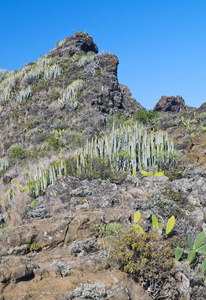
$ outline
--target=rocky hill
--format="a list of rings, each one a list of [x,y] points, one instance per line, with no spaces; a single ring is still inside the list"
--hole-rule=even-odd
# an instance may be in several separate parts
[[[206,299],[206,195],[206,124],[205,103],[198,109],[187,106],[181,96],[163,96],[152,111],[148,111],[132,97],[128,87],[118,82],[117,74],[118,58],[105,52],[98,54],[98,48],[91,36],[80,31],[56,44],[56,48],[35,62],[31,62],[20,70],[10,72],[0,69],[0,135],[2,143],[0,149],[0,171],[1,175],[0,196],[0,300],[27,299],[76,299],[114,299],[118,300],[155,299]],[[168,221],[173,215],[175,219],[174,227]]]

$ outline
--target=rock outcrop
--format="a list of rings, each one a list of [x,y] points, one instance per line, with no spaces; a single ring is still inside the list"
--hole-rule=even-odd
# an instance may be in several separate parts
[[[177,97],[172,96],[168,97],[166,96],[162,96],[161,98],[155,106],[153,110],[159,112],[170,112],[177,113],[186,111],[190,111],[195,108],[185,105],[184,99],[180,96],[175,96]]]
[[[88,34],[81,31],[77,31],[74,35],[70,37],[66,37],[63,41],[59,42],[57,42],[57,48],[49,52],[46,56],[49,57],[70,57],[81,52],[87,53],[88,52],[93,52],[97,54],[98,52],[98,48],[96,44],[93,41],[92,37]]]
[[[118,82],[117,71],[119,62],[116,55],[106,53],[98,54],[98,48],[91,36],[80,31],[56,44],[56,48],[36,62],[32,62],[17,72],[0,71],[0,137],[2,142],[0,152],[0,300],[47,300],[78,300],[82,299],[101,300],[142,300],[158,299],[203,300],[206,294],[205,276],[202,272],[203,255],[196,255],[195,265],[187,262],[188,244],[188,234],[192,236],[193,242],[201,231],[206,232],[206,154],[206,128],[205,103],[198,109],[187,106],[181,96],[169,97],[163,96],[152,111],[146,111],[132,96],[128,88]],[[144,160],[143,168],[151,172],[141,173],[141,168],[130,167],[131,161],[137,163],[149,153],[156,166],[151,166],[150,158]],[[129,135],[133,128],[138,128],[142,133],[138,146],[144,145],[141,153],[136,142],[137,136],[128,144]],[[105,134],[104,147],[99,143],[94,156],[89,157],[86,150]],[[141,217],[138,222],[145,234],[137,234],[133,229],[135,211],[141,212]],[[175,226],[170,234],[165,233],[167,221],[173,214],[175,218]],[[177,246],[185,249],[178,265],[174,265],[175,250]],[[165,148],[161,151],[154,143],[155,131],[160,131],[157,136],[160,140],[163,136]],[[162,230],[156,230],[152,223],[153,213],[164,225]],[[168,136],[174,140],[175,150],[168,151]],[[112,128],[121,133],[123,124],[125,130],[123,139],[121,135],[113,136]],[[103,159],[101,155],[108,149],[112,150]],[[151,141],[151,147],[146,147],[149,136]],[[109,160],[113,154],[118,163]],[[126,173],[121,166],[130,166]],[[78,156],[84,146],[84,156]],[[114,148],[109,147],[109,143],[114,143]],[[166,264],[162,260],[167,257]],[[136,246],[139,252],[135,253]],[[168,132],[163,134],[160,130]]]

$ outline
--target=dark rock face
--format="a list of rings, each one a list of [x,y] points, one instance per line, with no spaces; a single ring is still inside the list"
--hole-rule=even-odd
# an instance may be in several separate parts
[[[177,113],[181,111],[186,111],[187,109],[187,105],[186,107],[184,99],[180,96],[175,96],[177,97],[172,96],[168,97],[166,96],[162,96],[161,98],[155,106],[153,110],[159,112],[170,112]]]
[[[197,109],[197,113],[202,113],[206,111],[206,102],[205,102]]]
[[[82,51],[86,53],[90,51],[97,53],[98,53],[98,48],[96,44],[94,43],[92,38],[89,34],[78,31],[73,36],[65,38],[60,46],[55,49],[51,51],[46,55],[49,57],[53,57],[57,56],[62,57],[69,57]]]

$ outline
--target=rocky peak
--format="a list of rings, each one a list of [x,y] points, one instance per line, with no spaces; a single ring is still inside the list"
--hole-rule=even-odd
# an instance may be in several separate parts
[[[153,110],[159,112],[172,112],[177,113],[181,111],[186,111],[187,109],[187,105],[186,107],[184,99],[181,96],[177,95],[176,97],[174,96],[169,96],[171,97],[166,96],[162,96],[161,98],[155,106]]]
[[[97,55],[98,49],[91,36],[80,31],[58,43],[56,48],[37,61],[30,63],[19,71],[8,72],[0,69],[0,241],[0,299],[24,300],[53,299],[63,300],[92,299],[136,300],[138,295],[138,300],[167,299],[205,299],[206,289],[200,264],[203,257],[197,258],[195,269],[187,263],[185,255],[180,260],[178,269],[171,273],[167,266],[173,265],[175,246],[188,248],[187,237],[189,233],[194,240],[202,230],[206,231],[205,216],[206,169],[196,168],[201,166],[206,167],[205,145],[206,141],[206,103],[193,113],[193,108],[186,106],[183,97],[162,97],[154,109],[159,112],[173,112],[158,114],[144,109],[132,96],[131,92],[125,85],[119,84],[117,75],[118,59],[116,55],[105,53]],[[152,230],[152,217],[153,213],[166,224],[172,214],[176,220],[173,234],[166,237]],[[144,168],[154,160],[155,152],[159,152],[158,165],[166,173],[160,176],[153,176],[153,165],[150,172],[141,173],[137,166],[144,157]],[[127,235],[126,229],[132,229],[134,217],[137,210],[141,212],[140,225],[147,235]],[[121,266],[116,262],[127,254],[135,259],[131,264],[132,277],[121,271]],[[169,137],[173,137],[175,149],[181,150],[165,156],[166,148],[172,149]],[[128,252],[131,244],[120,244],[125,240],[142,247],[133,249],[134,256]],[[121,249],[125,249],[118,258],[112,255]],[[155,256],[150,257],[150,247]],[[167,256],[165,266],[162,260]],[[163,250],[159,257],[159,248]],[[178,165],[181,158],[183,165]]]
[[[98,49],[97,45],[93,42],[93,38],[88,34],[81,31],[79,31],[70,37],[67,37],[63,40],[61,42],[57,42],[57,48],[51,51],[47,54],[47,57],[53,57],[57,56],[62,57],[69,57],[75,54],[76,53],[77,54],[81,52],[82,51],[86,53],[91,51],[97,53],[98,53]]]

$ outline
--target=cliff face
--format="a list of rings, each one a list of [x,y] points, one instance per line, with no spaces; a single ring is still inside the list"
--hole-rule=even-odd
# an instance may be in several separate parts
[[[186,105],[182,97],[162,97],[152,112],[147,112],[132,96],[128,88],[118,82],[117,74],[118,60],[116,56],[105,52],[98,54],[98,48],[91,36],[80,31],[56,44],[56,48],[36,62],[32,62],[20,70],[9,73],[5,70],[0,70],[0,169],[1,176],[0,195],[0,293],[3,300],[28,299],[99,299],[133,300],[140,299],[204,299],[206,292],[204,284],[205,274],[200,273],[204,256],[198,254],[194,265],[186,262],[187,254],[187,238],[189,234],[195,239],[199,232],[206,231],[205,221],[206,217],[206,171],[205,140],[206,118],[204,104],[197,110]],[[135,211],[141,211],[139,223],[145,232],[142,236],[132,232]],[[174,254],[176,246],[186,249],[177,268],[174,264]],[[164,224],[163,234],[158,233],[152,224],[152,213]],[[165,229],[168,219],[175,215],[176,223],[171,235],[165,235]],[[141,173],[142,168],[151,173]],[[174,149],[170,137],[174,140]]]

